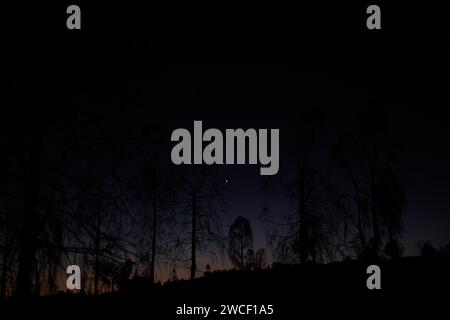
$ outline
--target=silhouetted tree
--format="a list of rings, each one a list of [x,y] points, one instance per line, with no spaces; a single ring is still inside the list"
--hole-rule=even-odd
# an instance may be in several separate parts
[[[94,294],[99,293],[100,281],[105,274],[103,271],[104,266],[109,266],[111,262],[118,262],[120,258],[119,252],[123,250],[120,237],[118,230],[120,223],[119,217],[111,212],[111,207],[112,203],[108,201],[100,195],[82,200],[79,201],[79,210],[77,215],[78,227],[83,233],[79,235],[84,249],[85,262],[92,267],[94,277],[93,281],[94,289]]]
[[[282,220],[275,221],[270,218],[268,208],[264,209],[262,220],[267,226],[269,244],[274,245],[278,258],[289,263],[297,262],[305,263],[311,260],[315,261],[327,255],[330,233],[327,229],[326,212],[321,208],[324,204],[322,188],[321,175],[315,161],[316,155],[313,151],[319,140],[317,127],[321,124],[321,113],[316,110],[309,110],[300,116],[300,122],[296,132],[296,146],[291,153],[291,159],[295,167],[294,173],[287,182],[282,182],[281,194],[293,201],[295,207],[292,211],[285,214]]]
[[[381,226],[385,228],[385,233],[387,237],[386,242],[385,253],[392,258],[396,258],[400,257],[402,249],[399,244],[403,228],[402,214],[404,210],[406,202],[406,198],[404,189],[402,185],[398,180],[394,172],[391,168],[386,168],[380,176],[378,181],[375,187],[374,194],[376,205],[381,217]]]
[[[256,251],[255,260],[255,268],[260,269],[265,269],[267,266],[267,257],[266,250],[263,248],[261,248]]]
[[[177,269],[175,267],[173,268],[172,269],[171,281],[178,281]]]
[[[17,213],[10,208],[6,207],[0,213],[0,248],[1,262],[0,285],[0,301],[5,300],[7,292],[8,286],[8,279],[11,278],[14,267],[15,253],[17,246],[16,231],[17,233]]]
[[[251,225],[249,220],[241,216],[238,216],[230,227],[228,237],[228,255],[230,259],[234,266],[242,270],[246,267],[248,260],[248,251],[253,248],[253,235]]]
[[[139,224],[136,228],[140,230],[139,242],[138,249],[141,260],[148,269],[148,275],[153,283],[155,280],[155,273],[157,261],[157,256],[162,254],[167,256],[168,247],[165,243],[169,236],[168,233],[175,219],[173,215],[174,207],[176,203],[176,188],[167,177],[171,175],[166,167],[161,165],[156,156],[146,160],[140,182],[138,187],[139,191],[138,201],[142,202],[142,215],[138,218]]]
[[[129,281],[131,277],[133,272],[134,262],[129,259],[127,259],[123,264],[120,269],[119,278],[119,288],[121,289],[125,288]]]
[[[254,250],[252,249],[248,249],[246,255],[246,259],[245,269],[248,270],[254,270],[255,268],[256,259]]]
[[[356,238],[359,244],[357,249],[362,256],[378,257],[383,244],[388,245],[388,251],[390,255],[398,255],[400,248],[399,241],[401,236],[402,226],[402,213],[404,209],[406,200],[403,188],[396,176],[392,167],[393,151],[390,144],[389,135],[389,130],[382,107],[370,102],[368,107],[355,114],[352,125],[347,133],[338,141],[336,160],[350,184],[350,188],[346,188],[342,193],[345,200],[340,205],[349,207],[339,210],[354,224],[356,231]]]
[[[443,253],[444,254],[450,254],[450,243],[447,243],[447,244],[441,247],[440,246],[439,252]]]
[[[395,239],[391,239],[385,246],[385,254],[392,259],[395,259],[400,258],[403,252],[403,247],[399,246],[398,241]]]
[[[198,252],[215,256],[217,252],[215,249],[222,250],[223,245],[220,225],[218,224],[219,218],[217,214],[217,210],[223,202],[219,188],[211,168],[181,168],[175,175],[175,180],[180,187],[179,194],[177,200],[177,206],[180,210],[181,221],[176,225],[171,233],[173,237],[171,241],[174,260],[178,260],[187,261],[181,257],[184,255],[186,245],[190,246],[190,278],[194,280],[197,270],[197,256]]]
[[[211,273],[211,268],[210,264],[206,264],[205,271],[205,273],[203,274],[207,275]]]
[[[438,252],[438,251],[430,241],[421,242],[420,240],[417,245],[419,249],[421,255],[425,257],[430,257],[435,256]]]

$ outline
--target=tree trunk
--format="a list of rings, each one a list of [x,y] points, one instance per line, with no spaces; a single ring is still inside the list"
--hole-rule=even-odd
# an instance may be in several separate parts
[[[97,222],[96,230],[95,247],[95,262],[94,281],[94,295],[98,294],[99,274],[99,265],[100,245],[100,217],[99,215]]]
[[[9,235],[7,231],[5,235],[4,247],[5,249],[3,257],[2,266],[2,273],[0,283],[1,288],[0,295],[0,301],[4,301],[6,297],[7,274],[8,270],[9,250]],[[8,225],[6,225],[6,228],[8,228]]]
[[[41,289],[40,274],[39,266],[38,261],[35,261],[35,269],[34,273],[35,281],[35,286],[34,293],[38,295],[39,297]]]
[[[195,192],[194,190],[192,197],[193,202],[192,203],[193,206],[192,211],[192,219],[191,246],[191,280],[195,279],[196,269],[196,248],[197,238],[196,234],[197,228],[197,214],[196,201],[197,201]]]
[[[152,207],[152,218],[152,250],[151,258],[150,273],[150,278],[152,283],[156,282],[155,281],[155,269],[156,249],[156,241],[157,221],[157,214],[156,201],[155,196],[153,196]]]
[[[364,257],[367,253],[367,247],[364,233],[362,215],[362,211],[363,211],[361,199],[362,199],[359,185],[357,181],[353,175],[350,169],[347,167],[346,169],[352,184],[355,191],[356,202],[357,218],[357,222],[356,220],[357,225],[358,233],[362,250]]]
[[[362,214],[362,210],[360,194],[359,189],[360,188],[356,187],[356,195],[357,215],[357,224],[358,232],[360,240],[363,253],[365,254],[367,250],[363,228]]]
[[[20,244],[19,263],[17,279],[16,296],[26,296],[31,293],[32,285],[33,261],[36,248],[36,236],[34,228],[37,223],[37,205],[39,196],[41,179],[41,166],[43,150],[43,135],[45,126],[46,112],[46,107],[36,106],[33,113],[33,129],[30,170],[28,180],[26,184],[25,199],[22,221],[22,226],[20,238]]]
[[[375,120],[376,119],[375,114],[371,114],[369,126],[369,140],[370,138],[369,144],[371,147],[371,155],[369,160],[370,168],[370,207],[372,218],[373,240],[373,245],[372,252],[373,258],[377,258],[381,244],[381,238],[379,226],[379,221],[375,196],[376,177],[377,171],[377,132]],[[373,111],[376,107],[374,104],[370,103],[371,111]]]
[[[372,253],[374,258],[377,258],[378,256],[380,245],[380,236],[379,225],[376,201],[374,198],[375,182],[375,168],[372,168],[371,177],[371,211],[372,215],[373,237],[373,251]]]
[[[240,254],[240,269],[243,270],[244,270],[245,266],[244,257],[244,247],[243,242],[241,239]]]
[[[32,131],[30,161],[30,166],[27,179],[25,182],[24,205],[22,216],[19,245],[19,253],[17,279],[15,291],[15,295],[22,297],[30,294],[32,290],[33,261],[36,249],[37,237],[35,229],[38,214],[36,209],[39,197],[41,180],[41,166],[43,151],[43,136],[47,127],[49,77],[53,72],[50,55],[53,43],[51,35],[53,31],[50,26],[49,19],[41,19],[47,15],[49,7],[46,4],[38,3],[31,8],[33,13],[29,18],[32,42],[31,47],[27,48],[30,54],[30,64],[28,67],[33,71],[27,74],[32,77],[31,84],[31,95],[25,99],[25,103],[30,105],[32,109]],[[44,57],[42,54],[42,48],[49,51]]]
[[[300,263],[306,263],[308,257],[307,238],[307,234],[308,228],[306,219],[305,196],[305,170],[302,171],[299,183],[300,183],[299,188],[298,208],[299,218],[299,245]]]

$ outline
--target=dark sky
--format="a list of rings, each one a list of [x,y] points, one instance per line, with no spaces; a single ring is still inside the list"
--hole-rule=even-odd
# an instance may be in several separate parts
[[[323,143],[318,147],[317,158],[325,161],[332,140],[349,126],[349,117],[372,101],[387,114],[392,143],[399,145],[396,152],[399,174],[406,188],[408,202],[404,217],[405,224],[404,243],[408,253],[415,253],[415,241],[428,239],[439,245],[450,242],[450,202],[448,198],[450,185],[450,164],[448,113],[449,39],[440,10],[434,10],[417,1],[383,9],[383,29],[376,34],[365,30],[364,6],[341,5],[278,9],[260,8],[262,12],[230,7],[205,13],[190,8],[189,14],[182,8],[158,8],[150,6],[100,1],[95,3],[81,1],[84,22],[82,30],[77,33],[65,30],[64,3],[43,10],[53,23],[42,28],[47,42],[36,42],[30,25],[29,12],[10,24],[15,30],[11,37],[15,44],[8,70],[11,74],[10,90],[15,96],[27,89],[27,78],[33,74],[33,62],[49,59],[52,63],[48,70],[51,76],[50,105],[63,114],[68,110],[73,113],[90,114],[100,117],[106,126],[144,130],[148,127],[158,127],[169,136],[171,131],[179,127],[192,128],[193,120],[204,120],[204,127],[231,128],[280,128],[281,162],[280,177],[290,176],[292,168],[288,163],[288,154],[296,145],[289,137],[298,125],[302,112],[314,108],[322,110],[324,117],[321,135]],[[227,167],[220,170],[222,181],[226,179],[228,223],[237,215],[249,216],[254,226],[257,245],[264,246],[263,228],[258,218],[265,204],[288,210],[289,206],[285,199],[266,197],[258,167]],[[44,48],[41,52],[33,47],[37,43]]]

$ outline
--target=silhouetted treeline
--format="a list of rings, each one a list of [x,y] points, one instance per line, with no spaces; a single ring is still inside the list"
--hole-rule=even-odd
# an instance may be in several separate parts
[[[268,247],[253,248],[252,222],[242,215],[230,226],[223,226],[223,216],[236,214],[226,212],[215,167],[175,167],[166,160],[170,147],[164,129],[147,125],[130,127],[126,124],[120,125],[121,108],[111,108],[106,115],[102,109],[96,110],[69,108],[63,112],[52,107],[45,112],[51,122],[43,122],[40,113],[22,118],[33,125],[19,129],[11,124],[8,135],[2,136],[5,153],[2,166],[1,257],[1,292],[3,297],[23,290],[37,294],[55,293],[64,282],[66,265],[73,264],[83,266],[84,291],[95,294],[120,289],[123,283],[134,276],[148,278],[151,283],[179,277],[178,272],[193,279],[196,275],[211,271],[211,265],[199,267],[198,261],[222,261],[228,257],[235,268],[249,270],[265,268],[274,262],[299,263],[339,261],[347,257],[372,258],[384,257],[397,258],[401,255],[402,214],[407,203],[404,189],[396,174],[383,114],[375,112],[375,106],[369,106],[366,111],[350,115],[352,125],[325,148],[321,144],[321,123],[326,115],[316,108],[303,115],[293,144],[291,158],[295,174],[285,181],[277,182],[267,191],[269,196],[281,193],[291,200],[293,212],[266,211],[264,215],[268,236]],[[45,126],[37,142],[34,127]],[[328,159],[332,165],[325,167],[317,158]]]
[[[333,119],[319,108],[313,108],[299,115],[299,123],[296,133],[295,145],[291,153],[291,160],[295,169],[289,178],[271,183],[267,191],[280,194],[292,202],[292,212],[282,213],[283,219],[275,219],[271,216],[278,215],[277,208],[266,208],[262,216],[267,228],[268,238],[278,258],[285,262],[296,263],[332,261],[342,259],[348,256],[364,258],[376,258],[380,256],[395,258],[400,256],[402,252],[401,242],[403,227],[403,213],[406,207],[406,197],[405,190],[395,170],[400,164],[395,162],[395,153],[394,142],[387,119],[387,112],[378,104],[369,101],[367,106],[344,113],[343,129],[338,132],[327,132],[327,127]]]

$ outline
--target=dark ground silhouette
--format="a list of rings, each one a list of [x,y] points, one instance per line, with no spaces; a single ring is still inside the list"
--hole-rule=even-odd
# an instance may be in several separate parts
[[[236,271],[214,272],[193,281],[184,280],[152,286],[142,279],[130,280],[126,288],[117,292],[97,296],[63,293],[52,296],[32,298],[27,302],[10,300],[2,306],[9,310],[29,310],[34,310],[33,314],[46,317],[61,316],[62,314],[77,315],[88,318],[129,318],[137,316],[150,319],[195,319],[203,316],[176,316],[176,308],[185,304],[191,306],[210,306],[218,311],[207,318],[243,318],[291,319],[306,316],[357,319],[369,317],[404,317],[413,315],[417,312],[437,310],[448,295],[446,291],[450,285],[450,256],[442,254],[429,257],[409,257],[401,258],[394,262],[378,262],[382,272],[380,290],[368,290],[366,286],[366,267],[372,263],[352,260],[324,265],[291,265],[275,264],[272,269],[249,271]],[[274,314],[265,316],[242,315],[238,316],[225,316],[219,314],[221,304],[240,304],[273,305]]]

